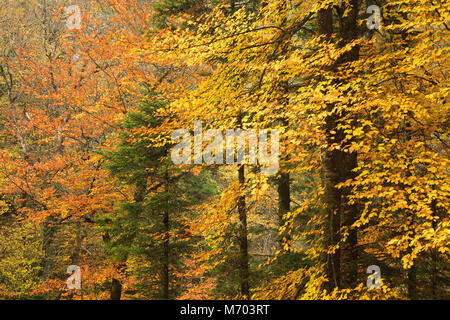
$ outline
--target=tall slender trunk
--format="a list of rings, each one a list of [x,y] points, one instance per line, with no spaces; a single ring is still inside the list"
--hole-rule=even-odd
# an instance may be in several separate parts
[[[412,265],[407,271],[407,295],[409,299],[414,300],[418,298],[417,293],[417,268],[416,264],[418,259],[418,257],[412,261]],[[410,239],[414,239],[416,234],[415,229],[416,220],[415,217],[416,211],[407,209],[405,211],[406,218],[408,222],[408,237],[410,234]],[[411,140],[411,134],[413,127],[409,121],[406,121],[404,125],[403,134],[403,141],[406,142]],[[413,204],[408,193],[405,193],[406,198],[406,202],[409,207]],[[412,254],[413,250],[412,243],[414,242],[410,241],[409,242],[407,250],[408,254]],[[409,178],[413,174],[408,170],[406,170],[405,177]],[[399,186],[404,190],[406,189],[406,184],[400,184]],[[405,92],[402,83],[400,85],[401,92]]]
[[[437,271],[438,254],[437,247],[436,249],[435,247],[431,249],[431,261],[432,259],[431,266],[432,270],[431,271],[431,282],[432,298],[436,300],[437,298],[438,300],[437,275],[438,269]],[[434,199],[431,204],[431,207],[433,214],[434,217],[438,217],[437,203],[438,202]],[[436,220],[433,219],[432,223],[432,227],[434,231],[435,230],[437,226]]]
[[[418,298],[417,291],[417,269],[415,264],[411,266],[407,273],[407,292],[408,298],[412,300],[416,300]]]
[[[324,202],[324,208],[323,213],[325,217],[324,228],[324,249],[327,250],[331,246],[335,246],[339,239],[340,217],[340,196],[339,192],[335,187],[339,180],[338,170],[339,166],[338,155],[338,150],[325,150],[322,158],[324,194],[323,198]],[[331,291],[340,285],[340,252],[339,249],[331,253],[327,253],[322,256],[323,261],[325,264],[325,270],[326,282],[324,287],[327,291]],[[326,36],[326,40],[330,39],[333,32],[332,13],[332,8],[330,7],[325,9],[321,9],[318,13],[318,23],[319,33]],[[324,129],[325,131],[328,144],[332,145],[334,136],[331,132],[336,128],[336,115],[332,114],[327,117]],[[332,109],[332,104],[327,109]]]
[[[348,237],[342,246],[342,276],[345,281],[345,286],[349,288],[355,288],[358,283],[358,255],[357,246],[358,244],[357,229],[352,226],[358,218],[358,208],[357,204],[349,204],[350,199],[348,197],[350,193],[350,189],[343,189],[344,197],[344,208],[342,221],[342,225],[348,228],[349,232]],[[348,153],[343,155],[344,157],[344,165],[346,168],[347,178],[353,178],[355,174],[351,170],[357,167],[357,153]]]
[[[245,190],[245,168],[243,163],[239,168],[238,172],[239,178],[240,191],[241,193],[238,199],[239,226],[239,242],[240,256],[239,263],[241,294],[245,299],[249,299],[249,268],[248,245],[247,216],[246,207],[246,201],[245,196],[243,193]]]
[[[291,210],[290,174],[288,170],[288,165],[290,157],[289,153],[283,145],[288,145],[287,137],[281,137],[282,141],[281,145],[283,149],[281,151],[283,162],[280,161],[280,175],[276,182],[277,182],[278,199],[278,215],[280,227],[284,225],[286,222],[283,216]],[[277,102],[287,106],[289,104],[288,91],[289,84],[286,82],[281,82],[278,91],[283,94],[278,100]],[[280,249],[283,248],[283,238],[288,244],[287,252],[291,250],[291,239],[289,231],[279,234],[279,239]],[[279,121],[282,126],[286,128],[290,125],[288,121],[285,117],[280,117]],[[281,51],[282,56],[286,49],[286,45]],[[281,163],[285,163],[285,170],[284,172]]]
[[[169,213],[169,208],[165,208],[163,216],[163,230],[164,234],[163,247],[163,252],[162,275],[162,299],[169,299],[169,240],[169,232],[170,228]],[[165,192],[167,197],[169,190],[169,179],[167,170],[166,168],[165,181]]]
[[[351,193],[351,188],[345,188],[341,191],[343,196],[342,205],[342,226],[348,228],[349,232],[349,236],[342,245],[341,264],[343,283],[347,287],[353,288],[357,286],[358,276],[358,264],[357,241],[357,229],[352,226],[358,218],[358,208],[357,204],[349,204],[350,200],[348,197]],[[342,47],[358,38],[358,23],[357,21],[359,8],[361,0],[350,0],[349,5],[350,5],[349,12],[345,14],[346,8],[341,10],[340,23],[341,40],[338,46]],[[341,183],[356,176],[353,171],[357,166],[357,152],[344,152],[340,151],[342,160],[342,171],[340,181]],[[350,50],[344,53],[339,59],[339,63],[345,63],[359,60],[359,53],[360,47],[357,45]],[[343,117],[347,114],[343,112],[341,116]],[[349,144],[353,141],[348,141]]]
[[[244,299],[250,299],[249,290],[249,266],[248,243],[247,217],[247,213],[245,191],[245,165],[243,162],[238,169],[239,192],[240,192],[237,205],[238,209],[239,221],[238,235],[239,249],[239,278],[241,290],[241,294]],[[238,127],[242,129],[242,114],[237,115],[237,123]]]
[[[326,251],[331,247],[335,247],[334,251],[323,254],[323,260],[325,267],[326,282],[323,287],[328,291],[341,287],[342,283],[351,287],[355,286],[357,282],[357,230],[351,227],[358,217],[358,209],[356,205],[348,205],[350,189],[337,190],[336,185],[354,177],[353,169],[357,167],[357,154],[345,152],[341,150],[324,150],[322,160],[324,193],[323,198],[324,206],[323,213],[325,217],[324,232],[324,247]],[[357,18],[360,2],[359,0],[350,0],[348,4],[343,5],[348,7],[336,7],[339,23],[339,39],[338,46],[342,47],[357,38]],[[324,129],[326,140],[328,146],[335,144],[342,145],[345,135],[342,129],[338,129],[338,124],[346,115],[345,110],[340,113],[333,111],[335,104],[329,104],[326,109],[329,113],[325,120]],[[325,36],[325,41],[330,41],[333,31],[333,9],[329,7],[318,11],[318,21],[319,33]],[[330,72],[338,69],[339,65],[359,59],[359,46],[354,46],[351,50],[344,53],[337,59],[335,65],[331,67]],[[349,228],[349,236],[344,244],[340,244],[341,240],[340,228],[344,226]],[[337,79],[336,84],[347,79]]]
[[[417,289],[417,269],[416,265],[417,257],[415,261],[413,261],[413,265],[407,270],[407,294],[408,298],[412,300],[416,300],[418,298]],[[414,239],[415,235],[415,225],[414,218],[411,214],[411,217],[409,223],[409,231],[411,234],[411,238]],[[411,254],[413,250],[411,246],[409,246],[407,252],[408,250],[408,254]],[[409,206],[411,201],[410,202],[409,196],[407,196],[407,202]],[[406,176],[410,176],[409,172]],[[408,137],[407,139],[409,140],[409,135],[407,135]]]
[[[55,221],[54,217],[48,217],[42,226],[43,242],[43,254],[42,269],[41,280],[44,281],[48,278],[51,272],[53,265],[53,260],[55,249],[53,243],[54,238],[57,230],[56,231]]]
[[[280,226],[284,225],[285,221],[283,218],[283,215],[290,211],[290,204],[291,200],[290,193],[290,174],[286,172],[287,173],[281,173],[278,182],[278,195],[279,199],[278,204],[278,213],[280,224]],[[288,242],[290,239],[289,233],[284,233],[280,235],[279,240],[281,248],[284,237]]]
[[[71,256],[71,264],[79,266],[81,256],[82,244],[84,236],[83,234],[82,225],[81,221],[77,220],[75,228],[76,237],[75,242],[75,246]],[[71,291],[68,296],[68,299],[72,300],[75,293],[74,291]],[[83,301],[83,292],[84,291],[80,290],[81,298]]]

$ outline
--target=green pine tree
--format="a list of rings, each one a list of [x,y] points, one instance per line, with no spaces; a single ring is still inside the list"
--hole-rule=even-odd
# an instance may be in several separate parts
[[[188,256],[195,239],[187,238],[185,232],[186,227],[183,221],[192,213],[189,208],[216,192],[216,186],[206,171],[197,176],[174,167],[169,157],[170,150],[167,146],[161,147],[152,146],[146,139],[137,139],[133,129],[146,128],[156,128],[162,124],[162,120],[156,115],[158,109],[166,107],[160,95],[149,91],[147,100],[142,102],[137,112],[130,113],[124,122],[121,140],[115,150],[104,154],[107,161],[106,166],[118,180],[135,188],[134,198],[121,204],[121,211],[103,215],[99,220],[109,253],[118,264],[119,269],[138,280],[134,290],[129,293],[139,292],[139,298],[156,299],[171,299],[178,295],[182,287],[182,279],[175,279],[174,275],[181,271],[183,257]],[[120,299],[121,291],[120,280],[112,280],[112,299]]]

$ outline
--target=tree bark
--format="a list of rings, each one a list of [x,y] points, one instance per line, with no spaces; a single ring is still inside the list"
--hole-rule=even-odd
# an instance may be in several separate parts
[[[243,163],[239,168],[238,172],[240,189],[241,194],[239,196],[238,200],[239,226],[239,230],[240,264],[239,268],[240,272],[240,276],[241,294],[244,299],[249,299],[249,268],[248,245],[247,216],[246,207],[246,201],[245,196],[243,193],[245,189],[245,169]]]
[[[121,299],[122,291],[122,286],[121,282],[117,279],[113,278],[111,284],[111,300],[119,300]]]
[[[56,232],[55,219],[52,217],[48,217],[42,226],[43,242],[43,258],[42,265],[43,269],[41,277],[41,281],[46,281],[50,274],[53,266],[54,248],[53,242]]]
[[[438,299],[437,273],[438,273],[437,267],[438,257],[438,252],[436,248],[435,247],[431,249],[431,269],[432,267],[431,274],[431,283],[432,297],[434,300]],[[431,204],[431,208],[433,213],[433,216],[436,217],[438,216],[437,203],[438,202],[434,199]],[[437,226],[436,220],[433,219],[432,223],[432,227],[435,231]]]
[[[338,170],[339,166],[338,155],[338,150],[325,150],[322,159],[324,194],[323,198],[324,202],[324,208],[323,213],[325,217],[324,228],[324,251],[328,251],[329,247],[336,245],[339,239],[340,217],[340,196],[339,192],[335,187],[339,180]],[[339,249],[332,253],[325,253],[322,257],[325,267],[325,271],[326,281],[324,287],[329,292],[340,285],[340,252]],[[327,8],[319,10],[318,15],[318,29],[320,34],[325,36],[328,42],[333,34],[333,26],[332,7]],[[326,118],[324,130],[326,135],[327,143],[332,145],[334,136],[331,132],[336,128],[336,115],[332,114]],[[329,109],[334,106],[328,106]]]
[[[170,255],[169,248],[169,235],[170,225],[169,216],[169,212],[168,208],[165,208],[163,216],[163,230],[164,234],[163,247],[163,253],[162,276],[162,298],[168,300],[169,298],[169,253]],[[165,182],[165,192],[167,196],[169,189],[169,179],[167,170],[166,169]]]
[[[335,288],[341,288],[342,282],[352,288],[357,282],[357,231],[351,227],[358,217],[358,210],[356,205],[348,205],[350,189],[337,190],[336,185],[355,176],[352,171],[357,165],[357,154],[342,151],[342,143],[345,136],[343,130],[337,128],[341,119],[346,116],[345,111],[338,113],[334,111],[334,104],[329,104],[326,109],[329,113],[325,120],[324,129],[326,140],[328,146],[335,144],[340,145],[341,149],[324,150],[322,160],[324,194],[323,199],[324,206],[323,213],[325,217],[324,232],[324,246],[325,252],[322,257],[325,268],[326,281],[324,287],[329,293]],[[350,0],[348,8],[336,6],[339,22],[339,39],[338,46],[342,47],[357,38],[357,17],[360,0]],[[326,41],[330,41],[333,33],[333,9],[329,7],[318,11],[318,25],[319,33],[325,36]],[[341,64],[357,60],[359,56],[359,47],[355,46],[349,51],[341,55],[330,69],[334,71]],[[340,244],[341,240],[340,228],[344,226],[349,228],[350,234],[344,245]],[[330,247],[335,247],[333,252],[327,253]],[[338,79],[336,84],[346,79]],[[343,16],[346,11],[347,15]]]
[[[418,298],[417,291],[417,274],[416,265],[414,264],[409,270],[408,268],[407,277],[407,282],[408,298],[412,300],[416,300]]]
[[[280,227],[284,225],[285,221],[283,218],[284,214],[290,211],[290,204],[291,200],[290,191],[290,174],[286,172],[287,173],[281,173],[278,182],[278,195],[279,199],[278,204],[278,214],[280,223]],[[285,237],[287,241],[291,240],[289,234],[285,233],[280,235],[279,239],[280,247],[282,247],[283,239]]]
[[[342,245],[341,264],[343,283],[346,287],[353,288],[357,286],[358,272],[357,233],[357,229],[352,227],[358,217],[358,208],[356,204],[350,205],[348,196],[352,193],[349,187],[342,189],[343,196],[342,226],[348,228],[349,232],[349,236]],[[341,10],[342,14],[339,18],[340,22],[341,36],[341,40],[338,46],[342,47],[358,38],[358,24],[357,20],[360,3],[360,0],[351,0],[349,3],[350,6],[348,14],[344,17],[345,9]],[[340,151],[342,159],[342,167],[343,171],[340,178],[340,183],[356,176],[352,170],[357,167],[357,152],[344,152]],[[344,53],[338,61],[341,64],[359,60],[359,45],[353,47],[350,51]],[[344,112],[341,117],[345,116]]]

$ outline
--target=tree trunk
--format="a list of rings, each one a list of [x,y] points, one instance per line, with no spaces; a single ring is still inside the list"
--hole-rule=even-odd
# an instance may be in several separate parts
[[[432,270],[431,271],[431,283],[432,297],[434,300],[438,299],[437,284],[437,275],[438,269],[437,271],[438,253],[437,248],[433,247],[431,250],[431,261],[432,259],[431,266]],[[431,207],[433,214],[434,217],[438,217],[437,202],[435,198],[431,203]],[[433,219],[432,223],[432,227],[435,231],[437,226],[436,220]]]
[[[136,185],[136,190],[134,196],[134,202],[139,203],[144,202],[147,191],[148,184],[146,179],[149,178],[145,175],[138,179],[137,178]],[[120,300],[122,293],[122,285],[119,279],[113,278],[111,284],[111,300]],[[136,235],[138,221],[139,217],[139,213],[132,215],[131,219],[134,224],[134,232],[130,236],[128,240],[131,244]],[[126,271],[127,267],[126,263],[128,255],[126,255],[121,262],[117,267],[117,272],[122,273]],[[106,242],[110,241],[109,234],[102,239]]]
[[[349,288],[355,288],[358,283],[358,262],[357,239],[358,241],[357,233],[357,229],[352,227],[358,218],[358,208],[356,204],[350,205],[349,203],[350,199],[348,197],[351,191],[348,188],[343,189],[344,195],[344,211],[342,224],[349,229],[349,233],[348,237],[342,246],[342,271],[343,281],[345,278],[345,286]],[[356,153],[347,153],[343,155],[344,157],[344,166],[346,167],[347,179],[353,177],[354,174],[351,170],[357,167],[357,157]]]
[[[121,282],[117,279],[113,278],[111,284],[111,300],[120,300],[121,298],[122,290],[122,286]]]
[[[358,208],[356,204],[350,205],[348,196],[352,193],[349,187],[341,190],[343,199],[342,200],[342,226],[348,228],[349,232],[349,236],[343,244],[342,249],[341,260],[342,284],[349,288],[353,288],[357,286],[358,274],[357,233],[356,228],[351,228],[358,218]],[[358,22],[357,22],[360,0],[351,0],[349,4],[350,6],[348,14],[345,16],[346,8],[341,9],[342,13],[339,19],[341,23],[341,40],[338,46],[342,47],[358,38]],[[340,182],[344,182],[348,179],[355,177],[355,172],[351,171],[357,167],[357,152],[348,153],[340,151],[340,156],[342,160],[342,170]],[[339,59],[339,63],[348,63],[359,59],[359,46],[354,46],[351,50],[344,53]],[[342,117],[346,115],[343,112]]]
[[[408,270],[407,275],[407,282],[408,298],[412,300],[416,300],[418,298],[417,293],[417,272],[415,264]]]
[[[56,232],[55,219],[52,217],[48,217],[42,226],[43,242],[43,253],[42,270],[41,280],[46,281],[50,274],[53,266],[54,248],[53,242]]]
[[[324,201],[324,208],[323,213],[325,217],[324,230],[324,248],[327,252],[330,246],[334,246],[339,241],[340,215],[340,196],[339,191],[334,187],[339,181],[338,169],[340,164],[338,150],[325,150],[323,155],[322,164],[323,169]],[[340,252],[339,249],[332,253],[327,253],[322,256],[325,264],[325,274],[326,278],[325,289],[329,292],[340,285]],[[330,7],[325,9],[321,9],[318,13],[318,25],[319,33],[326,36],[327,40],[330,39],[333,31],[332,14],[332,8]],[[328,144],[332,144],[334,136],[331,132],[336,128],[336,115],[327,116],[325,127],[325,131]],[[334,106],[328,106],[329,109]]]
[[[245,196],[243,193],[245,190],[245,169],[243,163],[240,167],[238,172],[239,176],[240,194],[238,199],[239,227],[240,266],[239,265],[240,275],[241,294],[244,299],[249,299],[249,266],[248,247],[247,220],[246,203]]]
[[[283,215],[290,211],[290,204],[291,200],[290,193],[290,173],[281,173],[278,182],[278,195],[279,199],[278,204],[278,213],[280,224],[280,226],[283,226],[285,222]],[[280,235],[279,241],[280,245],[280,248],[282,248],[283,238],[286,238],[287,241],[291,240],[289,234],[285,233]]]
[[[169,211],[167,207],[164,211],[163,222],[163,230],[164,234],[163,247],[163,253],[162,274],[162,298],[168,300],[169,298],[169,229],[170,231]],[[169,189],[169,179],[167,170],[166,169],[165,182],[165,192],[167,196]]]
[[[351,287],[355,286],[357,282],[357,230],[350,228],[358,217],[358,210],[356,205],[348,205],[350,189],[338,190],[336,185],[355,176],[352,171],[357,165],[357,154],[345,152],[340,149],[328,150],[328,148],[323,152],[322,160],[324,193],[323,199],[324,207],[323,213],[325,217],[324,232],[324,249],[328,251],[332,247],[339,246],[332,252],[323,254],[325,269],[326,281],[324,287],[328,292],[340,287],[342,282]],[[349,7],[335,7],[338,13],[340,37],[338,45],[342,47],[357,38],[357,18],[360,0],[350,0]],[[345,112],[338,113],[333,111],[335,104],[330,104],[326,107],[329,114],[325,120],[324,131],[328,147],[335,144],[339,145],[343,142],[345,135],[342,129],[337,129],[340,120],[346,116]],[[326,36],[326,41],[330,41],[333,31],[333,12],[331,7],[318,11],[318,23],[319,33]],[[331,71],[336,70],[339,65],[345,63],[357,60],[359,56],[359,46],[354,46],[351,50],[341,55],[337,60]],[[350,234],[344,245],[338,245],[341,241],[340,230],[342,226],[348,227]],[[346,81],[340,79],[335,82]]]

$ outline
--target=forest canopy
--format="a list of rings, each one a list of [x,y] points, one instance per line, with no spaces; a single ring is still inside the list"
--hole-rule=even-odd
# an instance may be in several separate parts
[[[73,0],[0,0],[0,299],[127,300],[235,299],[268,300],[450,299],[449,141],[450,2],[440,0]]]

